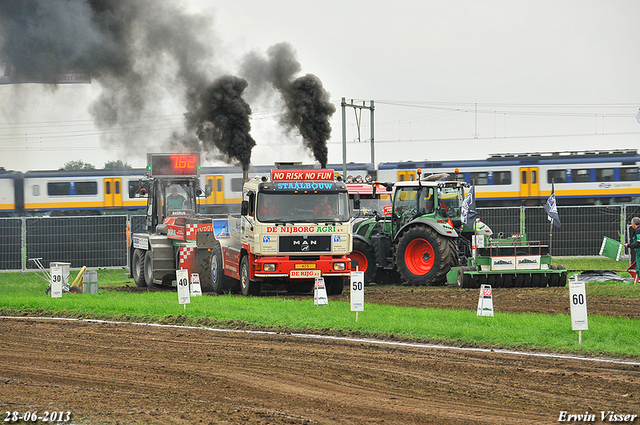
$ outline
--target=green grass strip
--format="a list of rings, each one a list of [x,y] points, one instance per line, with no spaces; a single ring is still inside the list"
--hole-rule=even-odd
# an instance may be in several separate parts
[[[359,313],[359,321],[347,302],[330,301],[326,306],[315,306],[312,298],[297,300],[270,297],[212,296],[193,297],[186,308],[178,304],[177,293],[168,291],[133,293],[104,290],[110,286],[121,286],[110,281],[122,280],[122,271],[101,273],[104,278],[104,288],[99,295],[83,294],[65,294],[62,298],[54,299],[45,294],[46,283],[35,278],[33,274],[0,274],[0,308],[5,313],[22,311],[22,314],[41,314],[45,312],[55,315],[81,317],[122,318],[151,322],[167,322],[209,325],[213,324],[334,334],[344,334],[448,343],[471,346],[500,347],[622,357],[640,358],[639,332],[640,320],[590,315],[589,330],[583,332],[583,343],[578,345],[578,333],[571,330],[570,315],[522,314],[496,312],[494,317],[477,317],[475,311],[401,307],[365,304],[365,311]]]

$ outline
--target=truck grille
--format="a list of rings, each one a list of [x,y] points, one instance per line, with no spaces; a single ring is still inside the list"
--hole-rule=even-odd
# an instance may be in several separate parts
[[[278,241],[278,250],[280,254],[289,253],[319,253],[317,252],[326,253],[332,253],[331,240],[331,235],[301,235],[299,236],[279,236]]]

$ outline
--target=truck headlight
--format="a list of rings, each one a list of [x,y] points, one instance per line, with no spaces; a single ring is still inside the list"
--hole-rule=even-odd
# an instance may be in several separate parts
[[[276,269],[276,264],[274,263],[267,263],[263,264],[263,270],[266,272],[274,272]]]
[[[333,269],[338,271],[342,271],[346,270],[346,264],[344,263],[334,263],[333,265]]]

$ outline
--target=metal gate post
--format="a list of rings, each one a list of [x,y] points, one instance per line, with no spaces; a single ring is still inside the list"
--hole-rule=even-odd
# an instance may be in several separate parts
[[[22,216],[21,221],[21,272],[26,274],[27,270],[26,267],[27,263],[27,259],[26,238],[26,218]]]

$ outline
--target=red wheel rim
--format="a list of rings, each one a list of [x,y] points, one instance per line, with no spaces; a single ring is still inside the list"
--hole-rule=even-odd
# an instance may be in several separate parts
[[[433,268],[435,260],[435,253],[431,244],[426,239],[413,239],[407,246],[405,253],[405,263],[408,269],[412,274],[421,276],[426,274]]]
[[[358,251],[353,251],[350,255],[351,260],[353,260],[357,261],[357,266],[359,271],[366,271],[368,268],[368,262],[366,257],[362,252]]]

